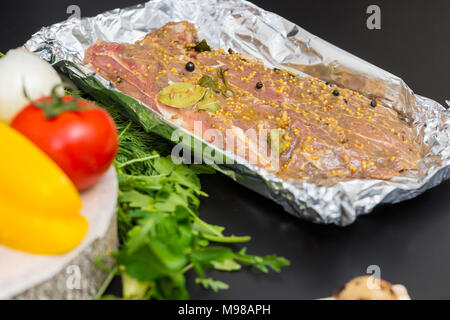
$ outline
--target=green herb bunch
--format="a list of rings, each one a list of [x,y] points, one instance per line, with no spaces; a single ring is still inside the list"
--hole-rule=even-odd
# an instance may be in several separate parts
[[[122,114],[119,107],[111,106],[106,108],[114,118],[120,134],[120,145],[115,164],[118,174],[119,188],[118,211],[119,234],[121,246],[120,250],[112,255],[116,263],[116,269],[110,270],[110,276],[99,293],[98,298],[102,296],[108,284],[115,275],[122,275],[123,299],[189,299],[185,276],[188,271],[197,273],[196,283],[207,289],[216,291],[229,288],[226,283],[209,278],[206,274],[206,270],[235,271],[241,269],[243,265],[254,267],[266,273],[271,269],[279,273],[281,267],[289,265],[289,261],[284,258],[271,255],[261,257],[247,254],[245,248],[236,251],[226,244],[250,241],[250,237],[225,236],[223,227],[209,224],[198,217],[199,198],[208,196],[202,191],[197,173],[214,173],[209,167],[199,165],[191,166],[174,164],[168,155],[171,148],[170,143],[155,135],[146,132],[137,124],[130,121],[126,115]],[[117,298],[110,296],[106,296],[102,298]],[[101,258],[98,264],[102,266]]]

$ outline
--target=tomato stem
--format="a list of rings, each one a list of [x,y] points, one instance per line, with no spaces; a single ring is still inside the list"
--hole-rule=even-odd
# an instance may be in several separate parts
[[[56,85],[52,89],[50,97],[49,96],[50,101],[34,101],[30,99],[26,91],[25,87],[23,88],[24,96],[34,105],[42,109],[46,118],[50,119],[58,116],[64,112],[75,111],[79,111],[83,109],[82,107],[78,105],[79,95],[73,95],[73,99],[69,101],[64,101],[63,96],[59,95],[57,91],[59,87],[68,88],[72,88],[72,86],[66,83],[61,83]]]

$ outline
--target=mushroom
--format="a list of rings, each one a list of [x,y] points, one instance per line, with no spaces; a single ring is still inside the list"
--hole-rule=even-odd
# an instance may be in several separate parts
[[[378,284],[373,276],[360,276],[347,283],[340,289],[333,294],[333,299],[338,300],[410,300],[406,288],[402,285],[394,285],[384,280],[380,279]]]

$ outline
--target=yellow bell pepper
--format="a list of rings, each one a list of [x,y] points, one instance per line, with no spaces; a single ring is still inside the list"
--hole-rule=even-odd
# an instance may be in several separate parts
[[[18,250],[36,254],[45,254],[50,255],[66,253],[76,247],[86,235],[88,228],[88,222],[80,213],[82,205],[80,195],[72,183],[62,170],[42,151],[18,132],[4,124],[0,122],[0,166],[0,244]]]

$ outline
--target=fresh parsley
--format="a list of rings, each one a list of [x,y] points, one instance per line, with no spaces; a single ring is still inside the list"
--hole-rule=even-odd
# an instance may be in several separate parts
[[[225,236],[223,227],[209,224],[199,217],[198,212],[201,197],[207,196],[202,190],[197,173],[215,173],[210,167],[199,165],[175,165],[168,155],[172,146],[156,135],[146,132],[137,124],[130,121],[126,115],[122,114],[119,107],[111,106],[106,109],[112,114],[120,133],[120,145],[115,164],[118,174],[119,188],[118,211],[119,234],[121,246],[119,251],[112,254],[116,265],[97,296],[106,299],[116,299],[117,297],[102,295],[115,275],[122,275],[123,299],[188,299],[189,294],[186,288],[186,272],[197,272],[196,283],[207,289],[215,291],[229,289],[226,283],[206,277],[207,270],[233,271],[241,269],[242,265],[254,267],[266,273],[271,269],[279,273],[281,267],[289,265],[289,261],[284,258],[273,255],[261,257],[247,254],[245,248],[235,251],[225,244],[232,243],[242,243],[250,240],[249,236]],[[104,267],[100,258],[97,264]]]

